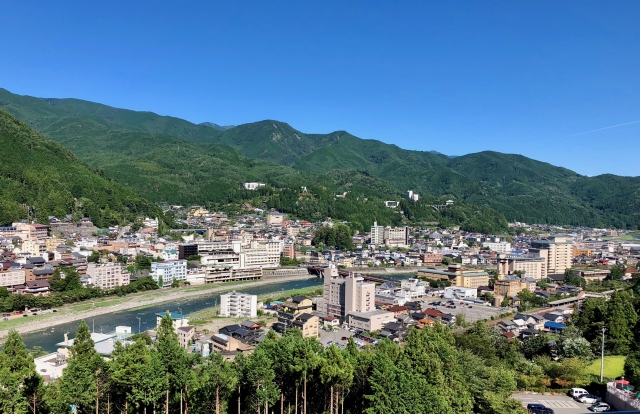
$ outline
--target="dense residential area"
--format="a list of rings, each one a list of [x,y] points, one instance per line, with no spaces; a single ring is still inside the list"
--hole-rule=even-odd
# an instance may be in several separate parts
[[[640,247],[636,232],[512,223],[509,233],[491,235],[465,231],[457,227],[372,225],[367,232],[353,231],[348,224],[329,219],[314,224],[271,209],[231,216],[200,207],[164,206],[183,226],[160,236],[158,219],[141,217],[129,226],[95,227],[90,218],[48,217],[48,224],[17,222],[1,228],[0,297],[4,322],[55,312],[68,303],[109,295],[229,283],[232,290],[216,299],[217,324],[205,327],[190,323],[191,316],[175,312],[158,312],[155,327],[140,333],[133,322],[110,333],[90,332],[85,324],[72,338],[65,333],[54,352],[40,352],[27,358],[24,369],[34,371],[37,388],[14,395],[16,403],[34,400],[32,410],[56,412],[75,402],[88,411],[133,407],[207,412],[199,399],[218,393],[206,406],[228,411],[239,402],[242,411],[306,409],[310,412],[334,411],[395,410],[406,400],[377,401],[379,389],[410,374],[411,384],[421,378],[431,382],[435,373],[418,368],[393,372],[421,352],[454,352],[457,363],[447,370],[483,370],[474,374],[489,381],[478,390],[462,380],[467,393],[445,402],[428,398],[425,404],[443,412],[517,412],[522,405],[510,396],[519,391],[560,392],[564,389],[589,386],[599,399],[615,406],[636,404],[614,381],[623,375],[634,384],[640,379],[634,337],[638,327],[638,267]],[[272,299],[244,293],[237,283],[295,276],[315,277],[323,281],[317,293]],[[136,375],[149,376],[142,365],[130,365],[129,358],[156,364],[158,373],[167,372],[168,383],[159,376],[147,385],[150,397],[138,398]],[[65,385],[81,360],[96,370],[91,383],[79,394]],[[14,331],[6,340],[2,355],[28,353]],[[603,346],[609,376],[599,386],[599,354]],[[300,372],[280,365],[298,358],[309,366]],[[494,375],[509,379],[499,385],[490,383]],[[603,343],[599,326],[609,327]],[[438,393],[454,384],[440,383]],[[308,387],[314,391],[303,392],[305,373]],[[116,369],[127,369],[125,379]]]

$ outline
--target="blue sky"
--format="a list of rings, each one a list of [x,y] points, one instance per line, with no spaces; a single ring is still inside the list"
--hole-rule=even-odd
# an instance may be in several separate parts
[[[171,1],[32,2],[26,0],[4,4],[0,19],[3,52],[0,61],[0,86],[15,93],[46,97],[74,97],[121,107],[180,117],[195,122],[209,121],[225,125],[272,119],[283,121],[304,132],[317,133],[346,130],[362,138],[378,139],[407,149],[430,150],[456,155],[487,150],[521,154],[590,175],[605,173],[640,176],[638,157],[640,122],[585,134],[579,133],[640,120],[640,2],[538,1],[532,2],[352,1],[292,2]]]

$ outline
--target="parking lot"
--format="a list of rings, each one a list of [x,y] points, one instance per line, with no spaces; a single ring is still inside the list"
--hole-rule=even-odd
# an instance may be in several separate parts
[[[355,334],[345,329],[340,329],[334,332],[329,331],[321,330],[321,335],[319,339],[323,346],[328,346],[329,342],[335,343],[339,346],[341,345],[346,346],[348,340],[342,340],[342,338],[349,338]]]
[[[506,312],[505,310],[481,304],[477,304],[465,302],[462,305],[460,300],[454,301],[456,308],[452,309],[445,306],[446,300],[442,298],[442,305],[438,306],[431,304],[428,307],[434,308],[444,313],[448,313],[456,315],[463,314],[468,322],[473,322],[484,319],[489,319],[493,316],[497,317],[500,314]]]
[[[583,404],[574,400],[567,395],[557,395],[525,394],[514,394],[513,398],[520,400],[525,407],[530,403],[537,403],[542,404],[547,407],[553,409],[555,414],[581,414],[592,413],[588,409],[590,405],[588,404]]]

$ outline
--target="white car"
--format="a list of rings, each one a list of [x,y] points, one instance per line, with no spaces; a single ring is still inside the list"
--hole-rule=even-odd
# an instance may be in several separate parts
[[[591,394],[586,394],[577,398],[578,402],[589,404],[593,404],[601,402],[601,398]]]
[[[569,393],[570,396],[576,400],[583,395],[589,394],[590,393],[586,390],[582,388],[572,388]]]
[[[611,408],[610,407],[607,403],[601,402],[599,402],[589,407],[589,411],[590,410],[594,412],[606,412],[610,411]]]

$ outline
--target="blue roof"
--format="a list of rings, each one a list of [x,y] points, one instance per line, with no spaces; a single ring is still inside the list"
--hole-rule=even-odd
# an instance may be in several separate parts
[[[186,318],[187,317],[181,314],[171,312],[170,314],[171,318],[175,320],[180,319]],[[166,316],[166,312],[160,312],[156,313],[156,316],[162,317]]]
[[[544,325],[545,328],[562,329],[566,328],[565,327],[565,324],[558,323],[550,321],[546,321]]]

